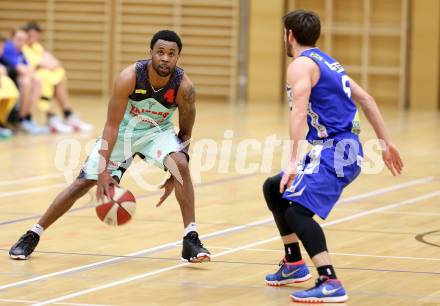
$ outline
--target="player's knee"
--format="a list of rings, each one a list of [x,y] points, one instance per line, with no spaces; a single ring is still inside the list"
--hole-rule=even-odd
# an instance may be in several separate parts
[[[286,211],[285,216],[286,221],[291,227],[298,236],[300,236],[306,228],[310,222],[314,222],[313,217],[314,213],[308,209],[297,203],[293,203]]]
[[[263,194],[267,205],[270,211],[274,211],[276,203],[281,199],[281,195],[279,192],[279,186],[280,180],[278,179],[279,175],[271,177],[268,177],[263,184]]]
[[[272,181],[270,177],[268,178],[267,178],[263,184],[263,193],[267,206],[270,211],[273,211],[274,207],[274,203],[272,197]]]

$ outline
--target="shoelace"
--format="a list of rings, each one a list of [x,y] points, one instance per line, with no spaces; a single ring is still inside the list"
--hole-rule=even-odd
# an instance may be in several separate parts
[[[198,246],[203,248],[204,247],[197,235],[190,235],[188,238],[197,244]]]
[[[283,267],[283,266],[285,263],[284,258],[278,263],[279,269],[277,273],[281,271]]]
[[[203,243],[201,242],[199,238],[197,238],[195,239],[198,246],[202,248],[204,247]]]
[[[36,234],[31,233],[27,233],[21,238],[22,242],[32,241],[35,242],[38,240],[36,236]]]

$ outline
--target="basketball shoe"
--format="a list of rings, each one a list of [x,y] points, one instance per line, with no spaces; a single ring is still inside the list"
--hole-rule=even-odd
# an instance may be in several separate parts
[[[92,125],[81,120],[77,115],[73,114],[72,114],[66,118],[66,124],[70,126],[77,132],[89,132],[93,130],[93,126]]]
[[[9,252],[9,256],[13,259],[25,260],[28,259],[31,254],[34,250],[38,243],[40,238],[40,236],[34,232],[29,230],[23,235],[20,238],[11,248]]]
[[[275,273],[266,275],[266,278],[265,278],[267,285],[274,286],[280,286],[292,283],[298,283],[306,281],[312,277],[307,266],[305,264],[304,260],[299,261],[294,263],[289,263],[284,259],[279,263],[280,269]]]
[[[4,139],[8,139],[8,138],[12,137],[13,134],[11,130],[7,128],[5,128],[0,125],[0,140]]]
[[[72,133],[74,130],[75,129],[71,126],[64,123],[63,122],[60,118],[54,115],[55,116],[51,116],[48,121],[48,125],[52,133],[57,133],[61,134]]]
[[[211,255],[209,251],[205,248],[203,246],[198,236],[198,233],[194,231],[190,231],[183,239],[182,258],[181,256],[182,261],[196,263],[203,262],[211,260]]]
[[[28,134],[35,135],[49,134],[50,133],[50,129],[48,127],[44,127],[40,126],[34,122],[30,120],[25,120],[20,123],[20,129],[24,132]]]
[[[344,302],[348,300],[347,294],[340,281],[336,279],[330,279],[325,276],[320,276],[317,280],[315,286],[307,290],[300,291],[294,292],[290,295],[291,299],[296,302],[309,303],[329,303]]]

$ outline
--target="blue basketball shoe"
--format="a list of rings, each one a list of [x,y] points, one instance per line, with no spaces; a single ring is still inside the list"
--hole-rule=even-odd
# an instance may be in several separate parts
[[[268,274],[265,279],[267,284],[271,286],[278,286],[285,285],[291,283],[298,283],[306,281],[312,277],[309,271],[307,266],[305,264],[304,260],[299,261],[294,263],[287,263],[284,258],[280,263],[280,268],[276,273],[272,274]]]
[[[294,302],[311,303],[331,303],[344,302],[348,300],[347,294],[340,281],[336,279],[330,279],[324,276],[320,276],[316,282],[315,287],[307,290],[293,292],[290,296]]]

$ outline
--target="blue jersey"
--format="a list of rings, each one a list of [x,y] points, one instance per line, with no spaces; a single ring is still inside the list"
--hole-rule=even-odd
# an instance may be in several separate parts
[[[0,54],[0,55],[2,62],[11,67],[15,69],[18,64],[28,65],[28,63],[22,51],[17,49],[11,40],[7,40],[5,44],[3,54]]]
[[[314,145],[313,149],[306,155],[292,185],[284,193],[282,197],[294,203],[300,204],[325,219],[339,198],[344,188],[350,184],[361,172],[361,163],[363,154],[361,145],[358,136],[360,129],[358,111],[351,97],[351,90],[348,77],[340,64],[332,58],[317,48],[313,48],[302,52],[300,56],[310,57],[320,68],[320,77],[316,85],[312,88],[309,100],[307,121],[309,129],[306,139]],[[291,90],[288,88],[289,105],[293,104]],[[325,139],[333,140],[330,144]]]
[[[357,109],[351,97],[351,90],[348,77],[343,68],[338,62],[317,48],[313,48],[302,52],[300,56],[304,56],[310,58],[319,66],[320,72],[320,77],[316,85],[312,88],[308,108],[308,116],[307,120],[309,129],[306,139],[311,143],[317,140],[329,138],[339,138],[338,136],[345,138],[356,138],[360,131],[360,123]],[[292,107],[292,97],[291,88],[287,85],[287,91],[290,107]]]

